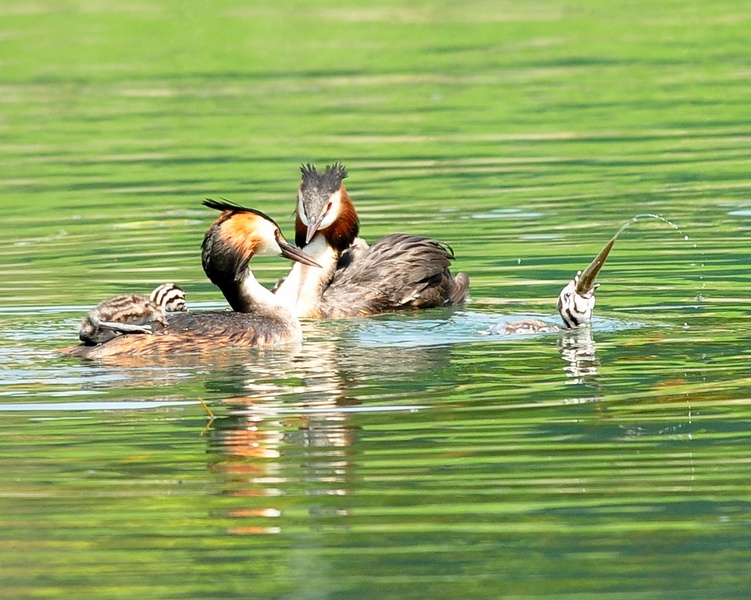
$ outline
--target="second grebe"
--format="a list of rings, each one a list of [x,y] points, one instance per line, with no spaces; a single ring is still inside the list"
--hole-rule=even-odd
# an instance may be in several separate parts
[[[103,343],[119,335],[126,333],[152,333],[151,323],[156,322],[167,326],[166,312],[186,312],[185,293],[180,287],[168,282],[157,287],[148,298],[139,294],[129,294],[117,296],[102,302],[90,311],[79,327],[79,338],[85,343],[91,345]]]
[[[343,184],[348,172],[341,164],[328,165],[320,174],[313,165],[302,165],[296,212],[296,242],[321,265],[321,269],[311,270],[298,262],[274,292],[300,317],[321,318],[340,318],[416,308],[430,308],[461,303],[466,299],[469,279],[463,272],[453,276],[448,268],[455,255],[448,245],[426,237],[398,234],[386,236],[370,247],[359,237],[359,218]]]
[[[93,359],[113,357],[148,356],[185,352],[194,352],[221,347],[268,345],[302,340],[300,322],[272,293],[255,279],[247,264],[256,253],[278,255],[313,266],[317,264],[312,259],[288,243],[273,220],[262,213],[238,207],[230,203],[207,200],[204,205],[223,211],[206,233],[202,248],[204,269],[211,280],[221,288],[234,308],[240,308],[246,312],[213,311],[181,313],[170,316],[166,327],[157,321],[152,322],[152,335],[120,335],[100,345],[81,345],[67,351],[67,355]]]

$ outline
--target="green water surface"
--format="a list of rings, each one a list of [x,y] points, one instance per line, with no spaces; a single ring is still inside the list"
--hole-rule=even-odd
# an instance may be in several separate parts
[[[509,598],[606,599],[749,598],[751,594],[751,412],[748,338],[751,205],[751,3],[746,1],[343,1],[333,2],[23,1],[0,2],[0,334],[0,598]],[[472,301],[458,309],[305,324],[305,343],[266,351],[221,349],[208,355],[102,364],[62,358],[56,350],[76,343],[76,326],[89,307],[112,294],[147,291],[167,280],[184,286],[192,310],[226,306],[200,268],[200,242],[215,213],[200,206],[204,197],[224,197],[268,212],[290,232],[300,163],[344,162],[366,240],[397,231],[441,238],[456,251],[455,270],[470,273]],[[624,231],[602,273],[593,330],[506,338],[484,334],[493,323],[525,315],[556,321],[555,297],[577,269],[583,269],[622,224],[638,213],[658,213],[679,227],[644,217]],[[268,285],[289,268],[282,260],[258,259],[252,267]],[[199,398],[216,413],[209,421]]]

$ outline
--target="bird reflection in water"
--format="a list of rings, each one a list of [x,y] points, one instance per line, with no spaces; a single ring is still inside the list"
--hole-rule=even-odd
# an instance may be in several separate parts
[[[363,382],[381,381],[387,387],[403,378],[405,382],[414,381],[415,373],[429,373],[450,363],[450,347],[401,349],[384,358],[381,348],[361,349],[356,358],[345,350],[349,345],[331,334],[332,324],[306,323],[305,339],[313,340],[282,360],[242,365],[243,375],[217,378],[216,389],[226,396],[220,416],[213,422],[208,432],[208,451],[211,456],[210,471],[216,475],[223,494],[250,499],[247,506],[231,509],[226,515],[240,521],[229,530],[238,534],[265,534],[281,532],[279,518],[304,509],[308,517],[315,517],[317,526],[350,513],[342,499],[352,493],[351,485],[357,468],[357,444],[361,429],[352,423],[352,415],[360,412],[403,409],[399,406],[364,406],[350,391],[356,388],[361,395]],[[234,381],[235,395],[228,395],[228,381]],[[274,523],[258,523],[259,519],[274,519]]]
[[[568,384],[592,384],[598,373],[599,362],[596,355],[596,343],[594,339],[591,326],[586,326],[562,331],[559,343],[559,349],[561,356],[565,362],[563,369],[568,378]]]

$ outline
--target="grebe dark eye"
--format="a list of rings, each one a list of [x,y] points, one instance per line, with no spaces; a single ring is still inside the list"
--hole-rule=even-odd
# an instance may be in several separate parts
[[[332,206],[332,204],[330,201],[327,206],[327,211],[331,210]]]

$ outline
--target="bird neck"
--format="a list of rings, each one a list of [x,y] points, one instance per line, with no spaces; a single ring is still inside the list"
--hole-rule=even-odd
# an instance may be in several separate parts
[[[287,312],[278,299],[271,291],[259,283],[250,269],[246,269],[242,276],[224,285],[219,286],[225,297],[234,311],[245,313],[276,313],[280,311]],[[289,320],[296,320],[290,312],[288,316]]]
[[[274,293],[278,301],[299,317],[313,317],[318,316],[318,309],[324,291],[333,278],[341,252],[330,245],[322,234],[318,233],[304,249],[306,254],[310,255],[322,268],[303,265],[296,262],[287,276]]]

